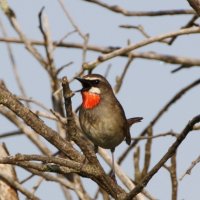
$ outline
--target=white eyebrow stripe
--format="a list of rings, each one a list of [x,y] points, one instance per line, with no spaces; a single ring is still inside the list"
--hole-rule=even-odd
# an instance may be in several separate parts
[[[101,80],[99,78],[95,77],[86,77],[83,79],[90,80]]]
[[[100,94],[101,92],[102,91],[98,88],[96,87],[91,87],[89,90],[90,93]]]

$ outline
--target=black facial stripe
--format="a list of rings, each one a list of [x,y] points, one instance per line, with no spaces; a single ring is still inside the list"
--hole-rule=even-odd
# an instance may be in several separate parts
[[[99,84],[100,80],[96,79],[97,80],[90,80],[91,84],[91,85],[95,85]]]

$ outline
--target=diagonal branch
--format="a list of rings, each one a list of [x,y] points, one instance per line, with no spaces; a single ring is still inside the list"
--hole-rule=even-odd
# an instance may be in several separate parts
[[[82,161],[84,160],[84,157],[76,150],[72,147],[71,143],[65,140],[61,137],[60,137],[58,133],[46,125],[44,123],[41,119],[22,104],[16,99],[14,95],[13,95],[7,90],[0,85],[0,103],[11,110],[22,119],[23,119],[26,124],[32,128],[35,132],[39,134],[65,154],[73,160],[77,160]]]
[[[181,133],[180,134],[177,139],[171,146],[168,150],[167,152],[160,160],[150,171],[142,180],[135,188],[131,191],[126,199],[127,200],[132,200],[132,198],[136,196],[138,193],[142,191],[142,190],[148,183],[151,179],[158,171],[164,164],[165,162],[175,154],[177,149],[179,146],[183,141],[189,133],[189,132],[193,130],[193,127],[195,124],[200,122],[200,115],[198,115],[195,117],[190,121],[188,123]]]
[[[169,108],[176,102],[185,94],[191,89],[196,86],[200,84],[200,79],[198,79],[196,80],[182,89],[167,102],[165,106],[161,109],[145,129],[141,132],[140,136],[144,136],[147,132],[148,128],[152,126],[153,127],[156,123]],[[136,139],[122,154],[119,158],[118,163],[120,164],[127,155],[131,150],[137,144],[139,140]]]
[[[94,61],[88,63],[84,63],[83,66],[86,70],[90,70],[94,68],[101,63],[108,60],[121,55],[124,54],[128,53],[131,51],[136,49],[147,45],[152,43],[157,42],[166,38],[168,38],[179,35],[191,34],[196,33],[200,33],[200,27],[193,27],[189,28],[181,29],[177,31],[164,34],[148,38],[142,41],[135,44],[130,45],[126,47],[118,49],[110,53],[105,54],[100,56]]]
[[[27,49],[40,63],[45,69],[47,66],[47,62],[43,58],[39,52],[37,50],[32,44],[30,41],[22,31],[18,22],[16,16],[14,12],[9,6],[7,2],[7,0],[0,0],[0,6],[3,11],[7,17],[15,31],[16,31],[20,38],[22,40],[25,45]]]

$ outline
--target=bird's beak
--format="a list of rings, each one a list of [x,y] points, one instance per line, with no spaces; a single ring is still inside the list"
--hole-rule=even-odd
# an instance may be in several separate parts
[[[82,83],[83,81],[84,83],[84,79],[79,77],[76,77],[75,79]]]
[[[83,88],[81,90],[75,91],[78,92],[89,89],[91,86],[90,80],[89,82],[88,80],[78,77],[74,78],[77,80],[82,84]]]

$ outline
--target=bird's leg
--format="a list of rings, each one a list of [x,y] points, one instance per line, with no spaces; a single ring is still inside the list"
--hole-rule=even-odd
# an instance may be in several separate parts
[[[115,165],[114,161],[115,163],[114,158],[114,150],[116,149],[111,149],[112,159],[112,166],[111,175],[110,175],[113,180],[117,183],[116,177],[115,174]]]

